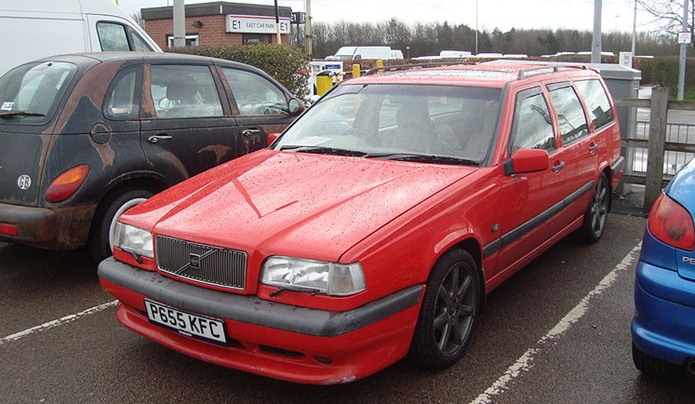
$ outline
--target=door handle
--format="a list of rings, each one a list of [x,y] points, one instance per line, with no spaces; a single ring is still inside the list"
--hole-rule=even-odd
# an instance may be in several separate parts
[[[599,147],[599,145],[597,144],[591,144],[589,147],[589,151],[591,152],[595,152]]]
[[[552,168],[553,172],[558,172],[563,169],[564,169],[565,166],[565,162],[563,161],[559,161],[554,164]]]
[[[260,135],[261,131],[260,129],[246,129],[241,132],[242,136],[249,137],[249,136]]]
[[[168,135],[152,135],[147,138],[147,141],[150,143],[155,144],[162,140],[168,140],[173,138],[172,136]]]

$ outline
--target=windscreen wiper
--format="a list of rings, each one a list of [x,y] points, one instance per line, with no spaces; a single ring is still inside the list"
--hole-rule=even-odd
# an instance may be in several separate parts
[[[401,153],[371,153],[364,157],[379,159],[403,161],[428,163],[439,164],[462,165],[473,165],[478,166],[481,164],[477,161],[458,157],[436,155]]]
[[[0,118],[8,118],[18,116],[38,116],[42,117],[46,115],[45,114],[23,111],[0,111]]]
[[[368,153],[360,151],[353,150],[319,146],[293,145],[285,145],[280,148],[280,150],[285,151],[292,151],[308,153],[325,154],[345,156],[364,157],[368,156]]]

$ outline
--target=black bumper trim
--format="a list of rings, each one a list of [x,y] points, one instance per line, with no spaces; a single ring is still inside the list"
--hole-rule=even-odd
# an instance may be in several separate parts
[[[625,165],[625,160],[623,156],[621,156],[611,165],[611,169],[614,174],[623,170]]]
[[[224,319],[242,322],[259,326],[313,336],[326,337],[333,337],[349,333],[379,321],[418,304],[424,285],[413,286],[358,308],[343,312],[327,311],[271,302],[254,296],[238,295],[202,288],[180,282],[149,271],[142,270],[116,260],[112,257],[100,262],[98,269],[99,276],[109,282],[140,294],[150,299],[185,310]]]

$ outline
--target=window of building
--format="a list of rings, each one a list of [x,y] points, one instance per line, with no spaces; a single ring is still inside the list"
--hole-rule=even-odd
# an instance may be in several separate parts
[[[197,34],[187,34],[185,37],[185,42],[186,40],[185,46],[190,47],[194,47],[199,46],[199,35]],[[174,46],[174,36],[172,35],[167,35],[167,44],[169,48],[173,48]]]
[[[272,35],[264,34],[243,34],[242,37],[243,44],[247,45],[250,44],[270,44],[272,41]]]

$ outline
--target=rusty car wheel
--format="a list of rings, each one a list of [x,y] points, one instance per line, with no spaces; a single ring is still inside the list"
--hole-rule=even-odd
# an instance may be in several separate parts
[[[106,258],[112,254],[112,241],[114,228],[118,218],[128,209],[141,203],[151,197],[153,193],[147,190],[133,189],[122,193],[121,193],[103,202],[98,209],[93,222],[89,240],[90,250],[95,260],[100,261]]]

